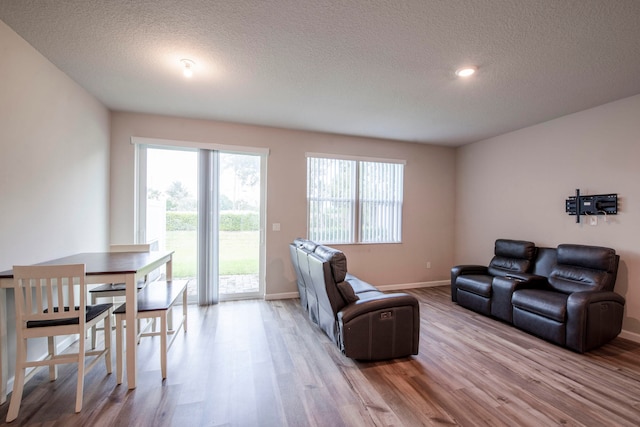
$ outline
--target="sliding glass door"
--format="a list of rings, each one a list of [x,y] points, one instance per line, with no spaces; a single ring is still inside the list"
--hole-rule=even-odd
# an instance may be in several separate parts
[[[262,238],[264,201],[264,156],[248,154],[162,146],[139,145],[138,149],[138,241],[143,242],[156,242],[160,250],[174,250],[173,277],[189,280],[189,301],[208,304],[223,300],[260,297],[264,296],[263,275],[264,243]]]
[[[221,299],[240,297],[253,297],[259,294],[259,270],[261,231],[261,190],[260,157],[242,154],[228,153],[220,153],[219,160],[220,169],[219,202],[219,293]]]
[[[197,301],[197,209],[198,179],[197,175],[198,151],[194,150],[163,148],[141,147],[140,158],[144,168],[140,168],[139,181],[141,189],[139,196],[139,242],[144,243],[151,242],[153,246],[157,245],[158,250],[173,250],[173,278],[188,280],[188,293],[190,301]]]

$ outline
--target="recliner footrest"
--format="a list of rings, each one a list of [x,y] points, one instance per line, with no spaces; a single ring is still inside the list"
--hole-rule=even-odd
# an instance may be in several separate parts
[[[512,299],[512,305],[524,311],[527,311],[537,315],[551,319],[558,322],[565,322],[567,313],[566,310],[568,295],[552,291],[536,289],[525,289],[514,292]]]

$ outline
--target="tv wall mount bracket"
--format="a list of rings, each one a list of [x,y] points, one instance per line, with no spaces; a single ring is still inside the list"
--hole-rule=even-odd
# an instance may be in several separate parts
[[[580,195],[580,190],[576,188],[576,195],[567,197],[565,206],[567,214],[576,216],[576,223],[580,223],[580,215],[616,215],[618,210],[618,201],[617,194],[584,195]]]

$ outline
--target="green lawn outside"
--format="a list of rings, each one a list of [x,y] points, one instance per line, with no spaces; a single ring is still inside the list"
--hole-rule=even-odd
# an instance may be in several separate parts
[[[220,263],[219,267],[221,275],[258,274],[259,242],[259,231],[220,231]],[[173,277],[179,278],[196,277],[197,243],[197,231],[167,231],[167,249],[175,251],[173,258]]]

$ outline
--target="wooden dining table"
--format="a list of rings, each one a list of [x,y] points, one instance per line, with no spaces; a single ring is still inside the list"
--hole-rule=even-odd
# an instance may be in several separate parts
[[[103,252],[81,253],[40,263],[36,265],[85,264],[86,278],[86,284],[119,283],[126,283],[125,297],[127,306],[126,317],[126,345],[127,351],[126,362],[127,384],[130,390],[135,388],[137,379],[136,353],[137,343],[137,282],[151,272],[166,265],[166,280],[172,280],[172,261],[173,251],[152,251],[150,252]],[[7,333],[7,301],[6,290],[14,287],[13,273],[11,269],[0,273],[0,403],[5,403],[7,395],[8,366]]]

